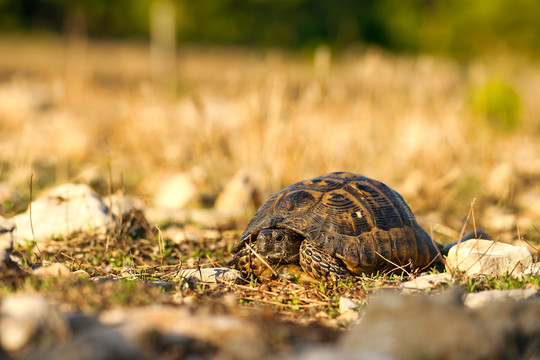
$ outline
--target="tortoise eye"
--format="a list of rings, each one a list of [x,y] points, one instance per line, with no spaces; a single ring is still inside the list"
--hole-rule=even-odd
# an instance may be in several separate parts
[[[276,241],[280,242],[281,241],[282,241],[284,237],[282,237],[284,236],[280,234],[276,236]]]

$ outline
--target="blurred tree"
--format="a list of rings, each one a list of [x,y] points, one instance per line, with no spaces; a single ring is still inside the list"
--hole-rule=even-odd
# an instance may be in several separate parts
[[[489,51],[500,49],[538,55],[540,40],[540,0],[337,0],[332,2],[323,0],[175,0],[174,4],[177,16],[177,39],[185,43],[228,44],[255,46],[277,46],[295,48],[313,48],[323,43],[338,49],[346,47],[358,42],[379,44],[393,50],[415,52],[423,51],[440,53],[465,58]],[[0,0],[0,31],[65,31],[64,24],[73,7],[82,6],[89,36],[96,37],[148,38],[151,0]]]

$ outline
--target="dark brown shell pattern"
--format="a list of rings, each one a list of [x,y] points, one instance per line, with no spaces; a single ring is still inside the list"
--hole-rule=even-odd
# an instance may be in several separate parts
[[[351,271],[358,276],[362,273],[369,274],[395,269],[399,266],[421,268],[440,264],[438,246],[417,223],[413,214],[400,195],[382,182],[352,173],[338,172],[292,184],[271,197],[256,213],[241,236],[239,241],[233,248],[233,253],[239,252],[247,241],[255,241],[259,230],[273,228],[287,228],[295,231],[323,247],[330,255],[338,257],[347,262]]]

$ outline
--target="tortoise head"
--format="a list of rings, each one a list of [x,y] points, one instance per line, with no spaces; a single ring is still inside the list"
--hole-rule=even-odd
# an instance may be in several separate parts
[[[294,264],[299,262],[299,249],[304,237],[292,230],[288,229],[275,228],[273,229],[264,229],[259,232],[256,240],[258,253],[271,264]]]

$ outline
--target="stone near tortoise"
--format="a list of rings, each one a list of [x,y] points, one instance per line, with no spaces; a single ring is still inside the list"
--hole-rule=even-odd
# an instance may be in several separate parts
[[[83,184],[63,184],[48,190],[38,197],[27,211],[12,218],[16,225],[15,242],[20,244],[26,241],[46,241],[56,236],[67,236],[75,232],[92,230],[105,233],[114,223],[108,208],[100,196],[87,185]]]
[[[235,257],[229,264],[245,274],[252,274],[263,279],[274,275],[308,281],[327,279],[333,281],[355,275],[397,271],[405,269],[424,269],[435,266],[442,267],[440,255],[441,246],[433,242],[427,233],[418,225],[412,212],[399,194],[381,182],[357,174],[339,172],[296,183],[287,187],[270,198],[256,213],[232,250]]]
[[[481,274],[493,276],[503,276],[507,274],[516,277],[520,277],[527,269],[531,269],[533,262],[533,257],[530,251],[526,248],[488,240],[474,240],[459,244],[451,248],[449,251],[446,263],[450,270],[458,270],[463,272],[469,276],[475,276]]]

